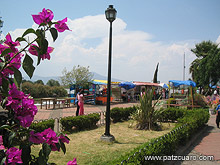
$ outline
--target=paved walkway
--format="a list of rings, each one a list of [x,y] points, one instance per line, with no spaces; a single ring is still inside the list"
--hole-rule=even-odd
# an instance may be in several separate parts
[[[170,164],[185,165],[209,165],[220,164],[220,129],[217,128],[215,122],[215,115],[211,115],[207,127],[206,127],[191,140],[190,146],[187,147],[181,155],[185,155],[189,156],[194,159],[194,158],[199,159],[203,159],[203,161],[199,160],[183,161],[174,161]],[[45,120],[51,118],[59,118],[69,116],[75,116],[76,108],[77,107],[72,105],[72,107],[70,108],[54,109],[40,109],[40,107],[38,107],[38,112],[36,116],[35,115],[35,120]],[[91,105],[85,104],[84,107],[85,114],[103,111],[107,110],[106,109],[106,105]],[[112,103],[111,108],[116,107],[130,107],[137,104],[138,103],[121,103],[119,104],[113,104]],[[214,156],[214,159],[210,161],[208,156]]]
[[[64,108],[46,109],[45,109],[44,105],[43,107],[41,110],[39,105],[38,107],[38,111],[37,115],[36,115],[34,120],[38,121],[43,120],[49,119],[51,118],[55,119],[56,118],[60,118],[70,116],[75,116],[76,112],[76,106],[71,104],[71,107],[69,108]],[[97,112],[105,111],[106,109],[106,105],[96,105],[84,104],[84,113],[87,114]],[[114,103],[116,104],[111,104],[111,109],[115,107],[130,107],[134,105],[136,105],[139,103]]]
[[[201,159],[203,160],[197,160],[177,162],[173,164],[190,165],[209,165],[220,164],[220,129],[216,127],[215,120],[216,116],[211,114],[210,119],[208,122],[208,126],[205,128],[195,137],[196,139],[192,141],[192,143],[190,147],[186,150],[184,155],[191,156],[191,158]],[[214,159],[210,161],[210,157],[208,156],[214,156]]]

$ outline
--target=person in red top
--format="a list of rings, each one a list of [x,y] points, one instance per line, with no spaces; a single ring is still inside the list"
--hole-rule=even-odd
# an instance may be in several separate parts
[[[182,87],[181,93],[184,94],[184,89]]]

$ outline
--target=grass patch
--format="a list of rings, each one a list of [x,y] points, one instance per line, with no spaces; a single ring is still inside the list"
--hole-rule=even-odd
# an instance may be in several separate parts
[[[65,155],[61,152],[51,152],[49,162],[58,164],[59,165],[66,165],[68,161],[73,160],[73,156],[77,158],[77,163],[81,165],[101,165],[108,164],[108,162],[112,160],[142,144],[153,138],[155,138],[167,133],[174,127],[174,124],[163,123],[163,131],[146,131],[136,130],[132,128],[129,128],[129,122],[124,122],[113,124],[111,126],[111,134],[116,138],[116,142],[108,144],[100,141],[100,137],[105,131],[105,127],[103,126],[93,130],[87,131],[83,131],[68,135],[70,139],[70,143],[66,145],[67,151]],[[40,145],[33,148],[33,153],[38,154]]]

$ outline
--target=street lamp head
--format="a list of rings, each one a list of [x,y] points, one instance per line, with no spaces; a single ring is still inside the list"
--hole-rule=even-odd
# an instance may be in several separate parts
[[[3,21],[1,19],[3,17],[0,17],[0,27],[1,29],[3,26]]]
[[[116,11],[114,7],[113,9],[113,5],[109,5],[109,6],[105,12],[106,18],[109,22],[113,22],[116,18],[117,11]]]

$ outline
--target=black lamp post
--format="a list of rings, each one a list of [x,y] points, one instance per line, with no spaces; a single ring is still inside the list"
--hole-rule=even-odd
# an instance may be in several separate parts
[[[1,29],[3,26],[3,21],[1,19],[3,17],[0,17],[0,27]],[[0,36],[2,32],[3,31],[0,31]]]
[[[106,124],[105,131],[104,135],[101,136],[101,140],[110,142],[115,140],[114,136],[110,134],[110,107],[111,83],[111,68],[112,50],[112,22],[116,19],[116,15],[117,11],[113,8],[113,5],[109,5],[109,6],[105,12],[106,18],[110,23],[109,43],[109,51],[108,68],[108,76],[107,93],[107,99],[106,116]]]

